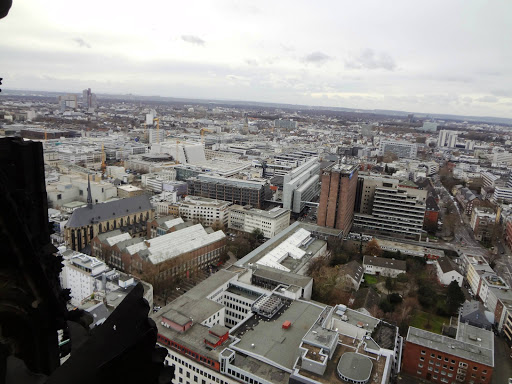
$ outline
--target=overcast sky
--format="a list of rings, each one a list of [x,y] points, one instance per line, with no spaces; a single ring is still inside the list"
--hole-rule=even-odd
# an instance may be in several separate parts
[[[4,89],[21,89],[78,92],[87,87],[98,93],[117,93],[276,102],[372,109],[389,109],[421,112],[512,117],[512,1],[430,0],[320,1],[234,1],[94,0],[68,1],[15,0],[9,15],[0,21],[0,67]]]

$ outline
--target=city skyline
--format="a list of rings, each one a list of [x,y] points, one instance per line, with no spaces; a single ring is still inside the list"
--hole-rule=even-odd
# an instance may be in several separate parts
[[[15,2],[8,16],[0,21],[0,33],[10,37],[0,42],[0,65],[3,69],[4,88],[68,92],[91,87],[97,93],[153,95],[182,98],[257,101],[318,106],[369,109],[387,109],[426,113],[511,117],[512,58],[506,50],[512,39],[506,30],[512,19],[508,4],[498,1],[483,5],[478,2],[424,3],[394,2],[393,10],[380,2],[304,4],[283,2],[278,4],[225,2],[180,4],[179,10],[169,4],[150,2],[142,9],[136,9],[136,3],[128,3],[122,8],[109,4],[89,3],[80,13],[59,1],[44,5],[30,2]]]

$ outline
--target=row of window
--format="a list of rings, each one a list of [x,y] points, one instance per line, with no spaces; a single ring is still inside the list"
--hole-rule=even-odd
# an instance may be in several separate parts
[[[169,353],[168,356],[170,359],[176,361],[177,364],[180,364],[191,370],[199,375],[208,379],[208,383],[205,379],[201,379],[201,384],[212,383],[229,384],[223,380],[200,369],[173,355]],[[178,369],[175,373],[178,377],[179,383],[183,383],[183,377],[178,376],[184,374],[184,371],[182,367],[178,367]],[[193,382],[198,383],[199,379],[197,375],[193,375]],[[186,378],[191,378],[191,375],[189,371],[185,371]],[[191,384],[188,380],[186,384]],[[171,366],[175,366],[173,363]]]

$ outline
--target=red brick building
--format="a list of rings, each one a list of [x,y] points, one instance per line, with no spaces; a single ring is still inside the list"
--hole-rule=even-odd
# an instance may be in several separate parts
[[[110,265],[125,272],[141,275],[148,274],[155,277],[159,281],[163,280],[188,277],[201,269],[205,269],[212,264],[217,264],[226,246],[226,235],[221,231],[206,231],[200,223],[147,240],[140,238],[131,238],[129,234],[123,233],[119,230],[105,233],[94,238],[92,242],[92,252],[94,256],[103,260]]]
[[[351,229],[354,213],[354,207],[358,177],[358,165],[337,164],[324,169],[321,178],[321,187],[320,200],[317,215],[317,225],[344,230],[342,231],[345,236]]]
[[[405,344],[402,362],[402,371],[410,375],[435,383],[443,383],[490,384],[494,365],[494,333],[489,331],[466,324],[459,323],[456,339],[411,327],[409,329]]]
[[[424,219],[424,228],[427,230],[436,230],[438,227],[439,212],[440,210],[438,205],[436,202],[434,197],[431,195],[426,198],[426,207]]]

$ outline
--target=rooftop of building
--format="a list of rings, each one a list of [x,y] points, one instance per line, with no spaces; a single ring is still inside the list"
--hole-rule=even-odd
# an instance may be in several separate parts
[[[363,265],[371,265],[384,268],[388,268],[397,270],[406,271],[406,261],[400,260],[391,259],[380,257],[364,255],[363,260]]]
[[[468,360],[492,367],[494,366],[494,348],[493,350],[494,335],[492,332],[465,324],[459,323],[459,327],[463,326],[458,331],[457,339],[455,339],[412,327],[410,327],[405,341],[412,343]]]
[[[209,328],[200,324],[224,307],[222,305],[206,297],[220,287],[236,277],[236,273],[220,270],[185,293],[161,309],[157,314],[150,315],[157,325],[158,333],[192,350],[213,358],[218,359],[219,351],[207,349],[204,342],[205,337],[209,334]],[[166,317],[179,323],[186,321],[192,320],[193,324],[184,334],[166,327],[161,324],[162,317]]]
[[[337,368],[338,372],[342,375],[350,380],[359,381],[364,381],[369,379],[371,375],[373,367],[373,362],[369,357],[353,352],[345,352],[341,357],[338,363]]]
[[[289,210],[279,207],[275,207],[269,210],[263,210],[255,208],[249,205],[242,206],[240,205],[231,205],[231,211],[237,211],[245,213],[249,213],[253,215],[256,215],[270,219],[274,219],[289,212]]]
[[[246,266],[257,263],[265,257],[271,257],[267,255],[276,255],[270,261],[274,260],[275,262],[262,264],[270,267],[274,266],[288,272],[297,272],[326,244],[325,241],[313,238],[311,232],[305,228],[309,228],[298,221],[279,233],[235,263],[237,266]],[[293,240],[294,236],[302,236],[296,241]],[[295,257],[291,257],[289,252],[293,252]],[[303,241],[307,241],[305,245],[300,245]],[[283,251],[279,251],[282,247]]]
[[[196,224],[152,239],[147,240],[147,242],[142,243],[149,253],[148,258],[154,265],[180,255],[203,247],[209,245],[226,238],[226,235],[221,230],[210,233],[200,224]]]
[[[117,188],[127,192],[131,192],[142,191],[142,189],[133,185],[121,185],[117,187]]]
[[[94,204],[91,208],[85,207],[76,209],[71,216],[66,226],[70,228],[77,228],[121,217],[140,212],[152,210],[152,207],[148,196],[144,195],[98,204]]]
[[[195,196],[187,195],[189,196],[186,196],[182,203],[182,205],[197,205],[208,206],[219,207],[232,204],[231,203],[231,202],[220,200],[205,197]]]
[[[440,268],[443,273],[448,273],[453,271],[458,272],[458,267],[447,257],[443,257],[436,260]]]
[[[261,316],[256,315],[235,331],[233,335],[240,340],[231,344],[231,348],[249,355],[256,356],[273,361],[278,365],[287,369],[292,369],[296,361],[300,354],[299,347],[304,336],[309,329],[316,321],[324,308],[318,306],[310,303],[298,301],[289,302],[271,318],[267,319]],[[291,326],[287,329],[283,328],[284,321],[291,321]]]

